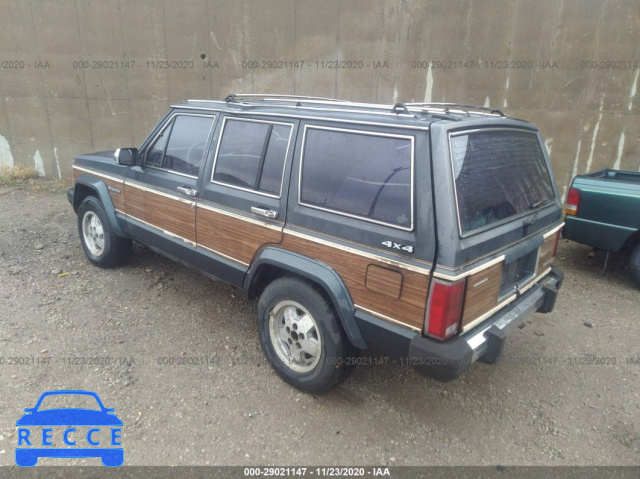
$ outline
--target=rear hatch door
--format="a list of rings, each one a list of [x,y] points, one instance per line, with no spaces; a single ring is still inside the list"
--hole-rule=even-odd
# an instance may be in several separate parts
[[[453,279],[467,277],[463,317],[460,330],[464,332],[522,294],[550,267],[555,243],[555,234],[561,218],[561,208],[548,155],[537,128],[526,122],[509,119],[488,118],[461,121],[456,123],[432,123],[435,202],[437,215],[438,252],[435,274]]]

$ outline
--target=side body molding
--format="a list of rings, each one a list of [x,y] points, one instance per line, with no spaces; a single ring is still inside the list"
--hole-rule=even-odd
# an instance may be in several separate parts
[[[354,316],[355,306],[341,278],[332,268],[325,264],[302,255],[275,247],[267,247],[258,252],[246,274],[243,287],[250,299],[255,298],[255,284],[260,275],[261,270],[266,266],[272,266],[292,273],[318,284],[328,295],[337,313],[343,327],[349,339],[353,345],[360,349],[367,349],[366,343],[358,327]]]

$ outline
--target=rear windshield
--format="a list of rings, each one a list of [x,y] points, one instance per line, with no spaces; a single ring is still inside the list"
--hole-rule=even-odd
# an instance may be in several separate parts
[[[458,205],[460,224],[462,234],[470,232],[538,208],[554,199],[554,192],[551,179],[537,135],[533,132],[500,130],[486,130],[452,135],[450,142]]]

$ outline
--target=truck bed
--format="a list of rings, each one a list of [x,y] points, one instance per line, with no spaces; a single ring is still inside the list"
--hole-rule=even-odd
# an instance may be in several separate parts
[[[602,180],[615,181],[629,183],[634,183],[640,185],[640,172],[626,171],[620,170],[606,169],[602,169],[595,172],[580,176]]]

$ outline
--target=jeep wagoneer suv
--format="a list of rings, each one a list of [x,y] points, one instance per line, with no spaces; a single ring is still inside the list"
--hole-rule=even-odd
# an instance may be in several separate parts
[[[134,240],[184,264],[243,289],[250,298],[259,298],[257,324],[259,341],[270,364],[282,378],[303,391],[321,392],[342,382],[352,368],[358,349],[400,358],[427,375],[442,380],[454,379],[478,359],[494,363],[501,353],[506,333],[536,313],[552,311],[563,274],[553,264],[562,223],[561,209],[547,152],[536,127],[525,121],[509,118],[497,110],[454,104],[364,104],[310,97],[242,94],[229,96],[223,101],[188,101],[174,106],[140,147],[77,156],[73,166],[73,186],[67,196],[78,216],[79,237],[87,257],[99,267],[113,267],[125,261]]]

